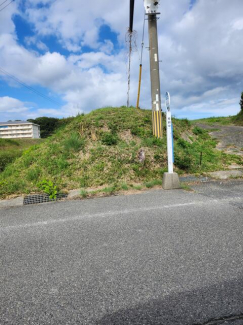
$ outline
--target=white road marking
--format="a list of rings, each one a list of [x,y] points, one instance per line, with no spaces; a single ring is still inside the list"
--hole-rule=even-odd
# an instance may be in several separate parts
[[[52,220],[48,220],[37,222],[32,223],[15,225],[11,226],[1,226],[0,231],[7,230],[15,230],[34,227],[45,226],[56,224],[59,224],[72,221],[76,221],[81,220],[87,218],[104,218],[108,217],[134,213],[141,212],[146,212],[167,209],[171,209],[175,208],[192,206],[201,205],[208,205],[210,202],[213,203],[232,202],[240,200],[242,201],[243,199],[242,197],[237,197],[232,199],[224,198],[226,199],[215,199],[203,202],[201,201],[197,201],[185,203],[168,205],[164,205],[160,206],[143,208],[128,209],[116,211],[102,212],[104,213],[87,214],[70,217],[59,219]]]

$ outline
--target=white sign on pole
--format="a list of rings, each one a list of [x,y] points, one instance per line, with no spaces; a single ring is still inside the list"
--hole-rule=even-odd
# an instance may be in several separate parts
[[[166,98],[166,105],[167,111],[166,115],[167,133],[167,146],[168,164],[168,171],[169,173],[173,173],[173,135],[172,122],[170,106],[170,95],[167,91],[165,96]]]

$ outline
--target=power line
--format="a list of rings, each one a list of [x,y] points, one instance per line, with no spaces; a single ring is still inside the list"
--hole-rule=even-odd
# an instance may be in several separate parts
[[[0,6],[1,6],[9,0],[6,0],[0,4]]]
[[[0,67],[0,72],[4,73],[6,75],[17,82],[18,83],[31,91],[35,93],[39,96],[57,105],[62,105],[62,104],[55,100],[41,93],[41,92],[30,86],[29,86],[19,79],[5,70]]]
[[[147,14],[144,14],[143,30],[142,37],[141,49],[140,64],[142,64],[143,58],[144,41],[145,31],[145,25],[146,17],[145,15]]]
[[[13,0],[5,6],[0,10],[0,13],[2,11],[7,7],[13,2],[16,0]],[[4,3],[3,1],[2,5]]]

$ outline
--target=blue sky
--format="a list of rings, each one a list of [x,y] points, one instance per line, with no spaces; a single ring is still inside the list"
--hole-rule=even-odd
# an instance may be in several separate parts
[[[126,104],[127,86],[127,49],[125,39],[128,24],[129,0],[116,3],[110,0],[95,0],[84,5],[80,0],[60,0],[16,0],[0,12],[0,121],[33,118],[39,116],[51,116],[62,117],[71,116],[105,106],[121,106]],[[243,89],[242,78],[242,43],[243,21],[241,13],[243,9],[243,0],[221,0],[219,9],[217,0],[161,0],[161,13],[158,26],[161,67],[161,93],[171,92],[172,110],[175,116],[189,119],[213,116],[224,116],[236,114],[239,110],[239,102],[240,94]],[[134,26],[136,33],[137,51],[134,47],[131,71],[131,104],[135,105],[137,91],[139,58],[143,21],[144,9],[142,0],[136,0]],[[151,108],[149,64],[147,25],[146,25],[141,102],[141,108]],[[18,79],[21,84],[9,76],[10,75]],[[36,91],[31,91],[28,87]]]

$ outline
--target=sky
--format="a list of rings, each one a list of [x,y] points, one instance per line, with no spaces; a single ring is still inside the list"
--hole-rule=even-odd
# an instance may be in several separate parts
[[[95,109],[108,106],[119,107],[127,103],[128,53],[126,34],[129,23],[129,0],[118,1],[110,0],[95,0],[91,1],[77,0],[0,0],[0,121],[21,120],[43,116],[57,117],[61,118],[89,112]],[[165,111],[164,95],[167,90],[171,93],[171,112],[175,117],[192,119],[215,116],[226,116],[238,113],[240,109],[239,103],[240,95],[243,90],[243,0],[161,0],[158,28],[162,107]],[[144,13],[143,0],[136,0],[134,23],[136,45],[133,49],[131,71],[130,105],[136,105]],[[147,109],[151,109],[151,102],[147,21],[145,21],[145,33],[142,82],[140,106]]]

